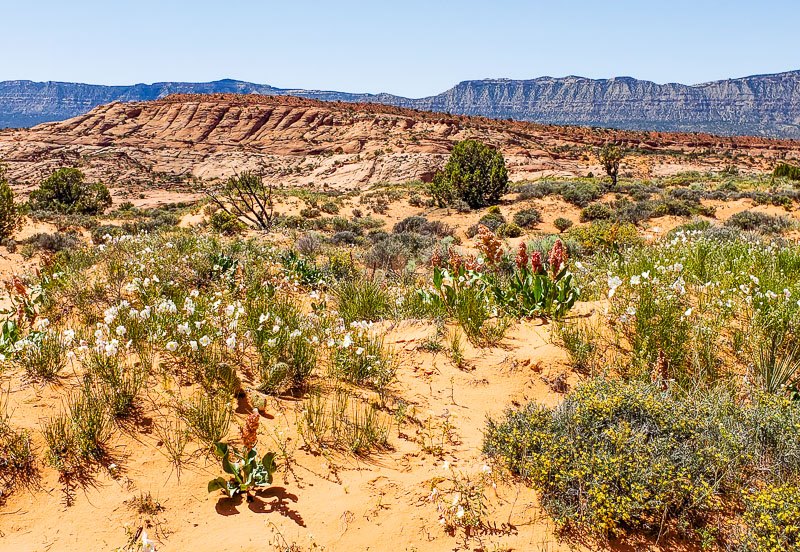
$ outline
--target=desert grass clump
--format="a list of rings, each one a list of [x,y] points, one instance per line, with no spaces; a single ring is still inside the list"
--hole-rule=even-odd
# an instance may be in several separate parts
[[[11,415],[8,410],[8,391],[0,391],[0,483],[4,489],[2,495],[6,494],[5,489],[11,489],[20,481],[24,482],[30,479],[35,472],[35,465],[36,457],[32,443],[30,431],[13,428],[10,422]],[[2,496],[0,496],[0,502],[2,502]]]
[[[562,322],[555,327],[555,332],[561,346],[567,351],[572,365],[575,370],[581,373],[593,375],[594,366],[599,356],[598,345],[599,338],[596,328],[587,323],[576,323]]]
[[[774,334],[768,338],[760,341],[752,363],[754,380],[766,392],[776,394],[784,394],[795,385],[800,377],[800,349],[797,345],[784,343],[787,339]]]
[[[330,370],[333,376],[348,382],[363,385],[368,385],[382,392],[393,380],[395,375],[395,367],[392,353],[385,348],[382,337],[372,332],[363,326],[356,326],[351,331],[347,331],[340,340],[335,340],[331,343],[330,360],[331,365]]]
[[[57,378],[67,365],[68,359],[67,355],[68,349],[63,336],[55,329],[48,328],[40,331],[31,332],[21,343],[21,348],[14,357],[15,363],[23,368],[30,378],[42,381],[51,381]]]
[[[165,456],[169,459],[178,477],[180,477],[180,472],[185,456],[186,447],[190,439],[190,433],[185,423],[180,419],[166,421],[155,425],[155,432],[163,446]]]
[[[211,448],[215,443],[223,441],[228,433],[233,414],[232,404],[230,396],[220,393],[210,395],[203,393],[198,393],[192,397],[180,407],[181,414],[192,434],[205,445]]]
[[[97,351],[91,351],[84,360],[90,379],[97,383],[99,395],[108,406],[112,415],[116,418],[123,418],[130,414],[134,407],[134,403],[145,384],[148,376],[148,368],[143,362],[137,362],[130,366],[125,366],[118,354],[110,355]]]
[[[312,394],[307,401],[298,423],[298,429],[306,445],[316,450],[331,448],[348,451],[354,454],[363,456],[389,447],[388,438],[391,427],[391,418],[375,406],[355,397],[345,389],[337,388],[327,397],[318,391]]]
[[[111,413],[107,405],[97,390],[88,384],[85,384],[81,392],[72,397],[68,404],[68,411],[72,429],[72,434],[77,451],[80,457],[84,459],[99,460],[105,455],[107,443],[110,439],[113,426]]]
[[[361,278],[342,281],[336,288],[334,292],[337,300],[337,311],[346,324],[361,321],[373,322],[381,320],[389,313],[393,302],[387,288],[374,278]]]
[[[76,457],[75,439],[71,422],[66,413],[60,413],[42,423],[42,434],[47,446],[47,460],[50,465],[61,471],[68,470]]]

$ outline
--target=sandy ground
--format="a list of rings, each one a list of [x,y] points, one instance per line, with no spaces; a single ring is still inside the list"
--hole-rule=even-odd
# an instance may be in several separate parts
[[[296,429],[302,401],[270,399],[262,415],[260,450],[287,450],[274,486],[251,503],[206,493],[207,481],[221,474],[217,462],[198,451],[179,473],[174,470],[153,427],[159,417],[150,400],[142,403],[135,423],[116,430],[109,461],[82,484],[66,487],[52,468],[41,466],[39,479],[29,488],[16,490],[0,507],[0,549],[25,551],[112,550],[127,543],[126,533],[144,526],[162,551],[351,550],[518,550],[549,551],[593,548],[560,542],[531,489],[494,476],[496,487],[487,486],[488,526],[483,534],[466,539],[463,534],[449,535],[442,529],[435,504],[428,499],[432,488],[452,476],[480,477],[485,461],[480,452],[486,418],[500,416],[505,409],[534,400],[554,406],[563,397],[546,382],[564,373],[570,386],[580,380],[569,368],[565,352],[553,343],[552,326],[535,320],[516,323],[498,348],[476,349],[464,339],[466,364],[458,369],[444,353],[429,353],[420,347],[435,331],[429,322],[409,320],[387,325],[387,343],[396,354],[398,373],[387,406],[398,406],[400,399],[409,405],[409,417],[393,424],[390,434],[391,449],[365,458],[334,452],[315,454],[305,449]],[[48,386],[24,383],[19,373],[8,367],[2,378],[10,383],[10,408],[15,426],[31,429],[40,459],[46,450],[39,429],[41,422],[62,409],[65,393],[79,381],[76,373]],[[387,228],[411,214],[423,214],[457,227],[466,243],[463,230],[478,220],[481,214],[412,207],[404,200],[394,203],[383,218]],[[580,210],[556,198],[532,201],[545,217],[538,232],[554,232],[553,219],[563,216],[577,222]],[[35,269],[37,258],[26,260],[1,248],[0,279]],[[130,502],[143,493],[150,493],[164,508],[153,516],[138,514]],[[655,237],[686,221],[675,216],[652,220],[642,234]],[[754,206],[748,199],[726,203],[714,203],[720,220]],[[444,419],[453,425],[440,455],[424,451],[420,443],[431,437],[442,440]],[[583,302],[576,305],[571,318],[601,317],[603,305]],[[56,228],[47,224],[27,224],[17,239]],[[189,228],[204,221],[201,214],[188,214],[180,224]],[[517,203],[500,206],[507,219],[525,205]],[[158,205],[169,197],[146,197],[140,205]],[[782,208],[762,206],[755,210],[786,215]],[[302,202],[289,200],[289,212],[299,211]],[[638,544],[615,545],[615,549],[638,550]],[[237,411],[240,419],[248,410],[243,402]],[[348,216],[357,205],[349,205],[341,213]],[[661,548],[672,551],[677,546],[666,544]]]

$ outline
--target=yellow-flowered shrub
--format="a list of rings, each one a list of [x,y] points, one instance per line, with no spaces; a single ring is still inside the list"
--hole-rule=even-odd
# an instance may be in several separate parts
[[[800,549],[800,487],[791,485],[768,486],[746,497],[746,510],[743,517],[747,528],[745,539],[745,544],[749,549],[767,552],[781,552]]]
[[[684,399],[647,383],[595,380],[576,389],[555,410],[532,404],[519,411],[509,411],[502,422],[489,421],[483,450],[489,455],[502,460],[513,472],[522,476],[541,491],[542,505],[562,528],[584,530],[603,536],[617,535],[631,529],[643,529],[657,532],[662,522],[688,518],[699,519],[721,508],[721,496],[741,473],[736,467],[749,455],[747,442],[734,420],[723,415],[733,405],[731,395],[716,393]]]

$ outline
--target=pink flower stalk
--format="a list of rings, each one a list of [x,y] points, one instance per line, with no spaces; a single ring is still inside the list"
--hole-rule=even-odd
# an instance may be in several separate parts
[[[550,268],[555,276],[566,265],[568,258],[567,252],[562,241],[558,238],[553,245],[549,253],[549,259]]]
[[[527,245],[522,241],[519,245],[517,255],[515,260],[517,268],[520,269],[527,267],[529,259],[527,252]]]
[[[541,273],[543,264],[542,261],[542,254],[538,251],[533,251],[530,257],[530,261],[531,269],[532,273],[537,274]]]

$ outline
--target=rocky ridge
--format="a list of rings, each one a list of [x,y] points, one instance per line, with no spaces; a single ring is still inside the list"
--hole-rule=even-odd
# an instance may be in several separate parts
[[[597,80],[573,76],[561,78],[543,77],[530,80],[492,79],[465,81],[440,94],[424,98],[414,99],[385,94],[358,94],[342,92],[275,88],[271,86],[230,80],[201,83],[168,82],[127,86],[107,86],[54,82],[8,81],[0,82],[0,127],[28,126],[47,121],[61,120],[87,112],[96,106],[114,101],[139,101],[152,100],[178,93],[219,93],[289,95],[328,101],[368,102],[457,114],[474,115],[555,124],[599,126],[625,129],[712,133],[726,135],[749,135],[800,139],[800,70],[782,73],[752,76],[693,85],[672,83],[662,84],[626,77]]]
[[[256,170],[280,184],[357,188],[380,182],[400,182],[412,179],[428,180],[444,162],[454,142],[472,137],[494,145],[505,155],[513,180],[550,175],[580,175],[599,170],[593,149],[609,140],[619,141],[634,151],[625,165],[646,175],[664,174],[694,166],[699,169],[735,165],[744,170],[770,170],[776,159],[797,159],[800,152],[800,143],[787,140],[672,133],[623,131],[541,125],[421,111],[378,104],[324,102],[287,96],[235,95],[197,95],[175,95],[149,102],[113,102],[66,121],[43,124],[30,129],[0,131],[0,157],[8,166],[10,176],[21,186],[32,185],[55,168],[76,165],[93,178],[122,187],[158,186],[221,178],[246,170]]]

